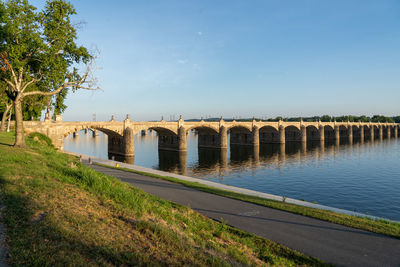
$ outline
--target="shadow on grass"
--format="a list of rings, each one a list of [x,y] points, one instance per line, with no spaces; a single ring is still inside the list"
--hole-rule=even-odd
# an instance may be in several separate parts
[[[11,265],[51,266],[55,265],[60,266],[65,266],[74,265],[83,266],[89,263],[95,263],[101,265],[114,265],[118,266],[127,264],[142,265],[155,264],[154,260],[126,248],[120,250],[107,245],[101,246],[93,244],[85,244],[82,240],[78,232],[68,232],[59,227],[52,219],[45,216],[39,220],[32,220],[35,212],[32,208],[36,206],[26,195],[25,197],[23,190],[8,190],[7,186],[13,186],[13,183],[6,180],[4,176],[0,175],[1,196],[4,207],[3,216],[3,221],[7,229],[7,243],[9,248],[10,260]],[[163,265],[160,261],[158,264]]]
[[[2,142],[0,142],[0,146],[1,145],[12,147],[14,145],[12,144]]]

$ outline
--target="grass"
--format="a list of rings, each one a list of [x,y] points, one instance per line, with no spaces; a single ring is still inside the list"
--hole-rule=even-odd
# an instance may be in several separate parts
[[[9,261],[11,266],[145,266],[180,266],[184,265],[215,266],[326,266],[320,260],[309,257],[268,240],[239,230],[222,223],[211,220],[188,208],[157,198],[114,178],[97,172],[81,164],[75,157],[59,153],[49,144],[44,136],[37,134],[27,138],[28,149],[13,148],[14,133],[0,133],[0,193],[3,206],[2,210],[4,223],[7,229],[7,241],[10,256]]]
[[[400,238],[400,223],[379,219],[375,219],[364,217],[358,217],[334,212],[301,206],[284,202],[276,201],[254,196],[251,196],[234,192],[220,189],[201,184],[200,183],[187,181],[171,177],[158,175],[119,167],[118,168],[108,165],[98,164],[105,167],[113,168],[136,173],[143,175],[161,179],[181,184],[188,187],[214,194],[223,196],[248,202],[260,205],[290,212],[314,218],[339,224],[372,232],[391,236],[396,238]]]

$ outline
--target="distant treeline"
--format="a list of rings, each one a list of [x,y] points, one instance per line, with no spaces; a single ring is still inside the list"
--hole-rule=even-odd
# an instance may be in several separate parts
[[[298,121],[302,120],[305,122],[311,122],[320,120],[323,122],[328,122],[332,121],[345,122],[349,121],[352,122],[359,122],[357,121],[366,122],[387,122],[394,123],[392,122],[400,123],[400,116],[388,117],[381,115],[374,115],[371,117],[363,115],[361,116],[345,115],[336,117],[327,115],[322,116],[304,117],[280,117],[266,119],[254,118],[256,121],[277,121],[281,120],[286,121]],[[207,118],[209,119],[204,119],[204,121],[219,121],[221,118]],[[237,121],[252,121],[253,118],[244,118],[242,119],[235,119]],[[225,121],[233,121],[233,119],[224,118]],[[198,119],[191,119],[190,121],[201,121]]]

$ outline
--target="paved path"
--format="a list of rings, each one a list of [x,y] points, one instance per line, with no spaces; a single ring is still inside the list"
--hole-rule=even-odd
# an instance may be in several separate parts
[[[3,207],[1,201],[0,203],[0,265],[1,267],[8,266],[7,259],[7,250],[5,242],[5,228],[2,222],[2,209]]]
[[[211,218],[219,220],[222,218],[227,224],[269,239],[310,256],[320,258],[326,262],[341,266],[400,266],[400,239],[393,238],[331,223],[262,206],[203,192],[170,182],[133,173],[104,167],[96,165],[91,165],[95,170],[106,173],[158,197],[188,206],[197,211]]]

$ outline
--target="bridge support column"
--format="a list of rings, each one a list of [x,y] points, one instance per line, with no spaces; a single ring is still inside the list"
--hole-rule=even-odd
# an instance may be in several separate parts
[[[379,139],[382,140],[383,138],[383,127],[381,124],[379,127]]]
[[[99,135],[97,130],[93,130],[92,136],[95,137],[97,137]]]
[[[220,148],[222,149],[226,149],[228,147],[227,142],[227,130],[225,126],[221,126],[220,129],[219,134]]]
[[[227,148],[223,148],[221,149],[220,160],[220,164],[221,172],[222,172],[227,169],[228,165],[227,154]]]
[[[337,125],[335,125],[334,128],[335,140],[338,140],[336,141],[340,140],[340,127]]]
[[[85,134],[88,134],[88,128],[85,128],[84,131]]]
[[[391,137],[391,126],[388,126],[387,129],[387,138],[390,139]]]
[[[260,141],[259,134],[259,127],[255,126],[254,126],[252,130],[252,138],[253,146],[259,146]]]
[[[364,141],[364,126],[360,126],[360,137],[361,141]]]
[[[185,151],[187,150],[186,137],[186,131],[184,127],[182,126],[181,126],[178,131],[178,150],[181,151]]]
[[[325,129],[323,125],[320,125],[319,128],[319,132],[320,142],[324,142],[325,140]]]
[[[259,166],[260,162],[260,149],[259,145],[254,145],[253,148],[253,159],[252,163],[254,166],[255,167]]]
[[[394,138],[398,138],[398,126],[396,125],[394,129]]]
[[[279,128],[279,143],[284,144],[286,140],[285,139],[285,127],[282,125],[280,125]]]
[[[186,175],[187,159],[187,152],[185,151],[179,151],[179,168],[180,172],[182,175]]]
[[[302,125],[301,128],[301,141],[304,142],[302,143],[307,142],[307,130],[306,126]]]
[[[73,132],[73,138],[75,138],[79,137],[79,136],[78,132]]]
[[[134,156],[134,134],[132,129],[128,127],[128,128],[125,129],[123,135],[124,154],[124,156],[128,157],[133,156]]]
[[[375,127],[374,126],[370,126],[370,141],[373,142],[375,138]]]
[[[349,143],[352,143],[353,141],[353,128],[352,126],[348,126],[348,137]]]

